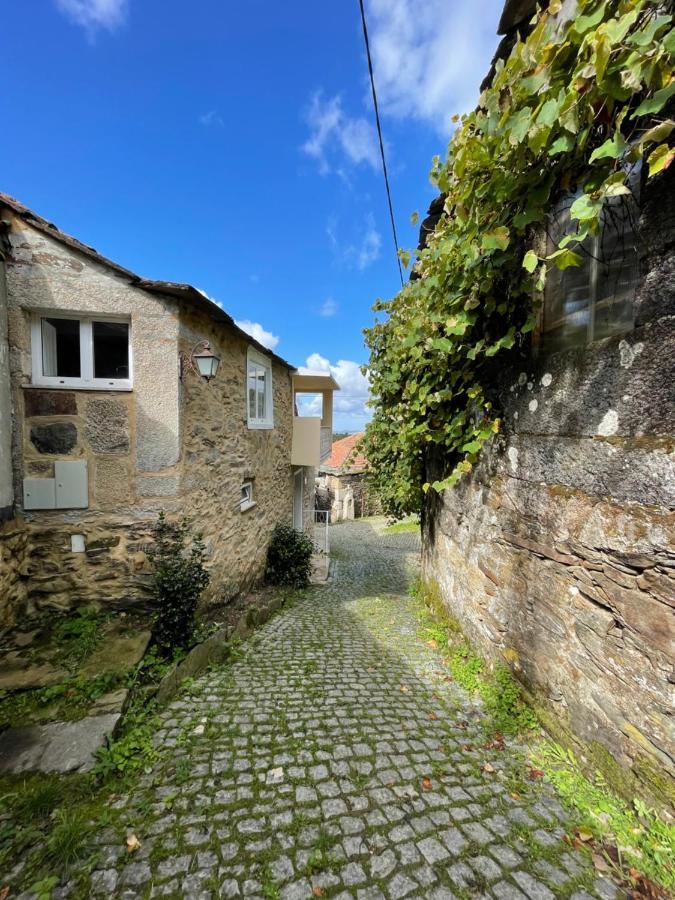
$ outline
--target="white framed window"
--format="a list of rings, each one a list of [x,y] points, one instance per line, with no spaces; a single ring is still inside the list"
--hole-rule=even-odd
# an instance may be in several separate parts
[[[253,483],[249,481],[242,484],[241,489],[240,508],[242,512],[248,510],[256,505],[254,498],[253,487]]]
[[[34,313],[31,326],[32,380],[33,385],[56,387],[77,387],[85,389],[114,390],[130,390],[132,386],[131,328],[129,320],[103,316],[87,316],[58,312]]]
[[[272,372],[271,361],[267,357],[250,348],[247,354],[247,376],[246,380],[247,402],[247,419],[249,428],[273,428]]]
[[[552,267],[547,276],[544,297],[543,336],[545,348],[553,351],[581,346],[613,335],[627,332],[633,328],[634,300],[639,278],[637,220],[639,211],[635,195],[639,186],[639,172],[629,180],[634,193],[605,200],[599,230],[572,249],[584,259],[581,265],[561,270]],[[576,232],[577,222],[570,217],[570,209],[579,192],[566,197],[557,204],[549,220],[549,252],[554,251],[563,237]]]

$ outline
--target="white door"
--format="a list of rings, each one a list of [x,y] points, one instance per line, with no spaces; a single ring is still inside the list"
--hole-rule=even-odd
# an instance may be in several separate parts
[[[304,486],[303,469],[299,469],[294,474],[293,509],[293,527],[298,530],[303,530],[303,500]]]

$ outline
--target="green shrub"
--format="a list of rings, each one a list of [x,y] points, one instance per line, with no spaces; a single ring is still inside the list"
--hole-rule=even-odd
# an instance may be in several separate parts
[[[299,531],[288,525],[278,524],[274,529],[267,552],[266,575],[267,581],[273,584],[286,585],[297,587],[304,587],[308,585],[312,569],[312,564],[311,560],[314,548],[311,539],[303,532]]]
[[[188,520],[184,519],[175,523],[168,521],[162,511],[153,529],[154,544],[148,549],[148,557],[152,566],[157,605],[154,633],[159,646],[167,653],[176,649],[190,646],[194,629],[194,614],[201,595],[209,582],[210,576],[204,565],[205,555],[205,546],[199,534],[191,536]]]

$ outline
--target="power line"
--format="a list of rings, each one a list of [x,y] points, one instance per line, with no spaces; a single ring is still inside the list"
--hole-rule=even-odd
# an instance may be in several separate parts
[[[364,5],[364,0],[359,0],[364,39],[365,43],[376,123],[388,204],[389,211],[398,269],[402,287],[404,283],[401,261],[398,255],[399,245],[397,237],[394,215],[384,149],[377,97],[369,41]]]

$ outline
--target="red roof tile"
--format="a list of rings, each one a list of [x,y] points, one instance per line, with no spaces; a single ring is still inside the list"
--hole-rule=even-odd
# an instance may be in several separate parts
[[[357,432],[332,443],[331,454],[326,461],[321,464],[320,469],[361,469],[365,467],[367,461],[364,455],[354,447],[364,436],[364,432]]]

